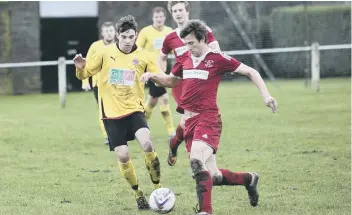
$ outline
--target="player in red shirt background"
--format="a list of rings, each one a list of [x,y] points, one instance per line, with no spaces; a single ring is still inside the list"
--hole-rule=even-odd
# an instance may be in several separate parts
[[[190,6],[187,1],[168,1],[168,8],[172,16],[178,27],[172,32],[167,35],[164,40],[162,48],[160,52],[160,57],[158,61],[159,67],[163,70],[161,71],[166,71],[166,62],[168,54],[172,52],[175,56],[177,62],[180,58],[187,50],[187,48],[184,43],[183,39],[180,38],[180,32],[181,30],[189,20],[189,16]],[[170,166],[174,166],[176,162],[177,158],[177,149],[184,139],[184,118],[181,113],[181,120],[176,130],[175,136],[170,139],[169,144],[170,148],[168,158],[168,163]],[[207,36],[208,38],[207,43],[212,49],[216,50],[220,50],[219,45],[214,36],[214,35],[209,27],[207,27]],[[177,84],[172,90],[173,96],[177,105],[179,105],[181,95],[182,91],[182,80],[177,83]]]
[[[212,205],[211,198],[212,186],[232,185],[243,185],[247,190],[250,204],[255,207],[258,203],[259,195],[257,189],[257,185],[259,178],[258,173],[240,172],[235,172],[225,169],[219,169],[216,164],[216,153],[219,146],[222,127],[221,116],[216,102],[218,86],[222,75],[226,72],[232,72],[247,76],[256,85],[264,99],[265,105],[271,108],[274,114],[277,110],[277,104],[275,99],[269,93],[263,80],[258,72],[254,69],[242,63],[231,57],[217,51],[211,50],[207,44],[207,30],[205,25],[202,21],[196,20],[192,20],[187,23],[180,33],[180,37],[184,39],[186,45],[189,51],[184,54],[181,59],[177,62],[170,75],[145,73],[141,78],[141,81],[151,80],[160,86],[171,87],[177,86],[178,81],[183,81],[182,92],[177,109],[179,112],[183,113],[186,118],[185,123],[185,135],[186,147],[190,155],[190,163],[196,182],[196,190],[198,198],[199,209],[198,214],[212,214]]]

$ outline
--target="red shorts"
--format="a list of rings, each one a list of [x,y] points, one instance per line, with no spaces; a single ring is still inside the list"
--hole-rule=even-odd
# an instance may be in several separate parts
[[[173,89],[172,87],[172,93],[177,106],[180,104],[180,100],[182,95],[182,81],[181,79]]]
[[[220,138],[222,129],[222,125],[221,116],[219,113],[202,113],[190,118],[185,121],[185,128],[184,133],[187,151],[189,152],[191,151],[192,143],[193,141],[198,140],[204,142],[214,149],[214,155],[218,149],[220,142]]]

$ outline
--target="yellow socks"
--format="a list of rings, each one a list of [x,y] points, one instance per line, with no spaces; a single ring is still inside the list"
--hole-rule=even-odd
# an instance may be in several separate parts
[[[148,105],[145,107],[145,116],[147,120],[151,118],[149,117],[151,117],[153,108]]]
[[[131,160],[130,160],[126,163],[122,163],[118,161],[120,172],[121,174],[126,180],[130,185],[131,187],[135,192],[136,197],[138,197],[143,196],[143,192],[140,190],[139,190],[137,177],[136,174],[135,169]]]
[[[169,135],[173,135],[175,134],[175,130],[172,116],[171,111],[169,105],[159,105],[160,110],[164,120],[165,124],[167,128],[168,132]]]
[[[154,186],[154,189],[160,188],[161,187],[160,180],[160,174],[161,176],[160,169],[160,163],[156,152],[145,152],[145,160],[146,168],[147,168],[150,175],[151,180]]]

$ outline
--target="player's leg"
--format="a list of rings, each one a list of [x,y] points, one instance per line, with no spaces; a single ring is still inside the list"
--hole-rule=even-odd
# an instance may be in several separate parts
[[[206,162],[213,153],[213,148],[209,146],[209,145],[202,141],[196,140],[192,142],[190,157],[190,165],[196,181],[196,190],[198,198],[199,212],[205,212],[211,214],[212,212],[212,205],[211,196],[213,183],[211,174],[210,173],[206,166]]]
[[[108,145],[109,143],[105,127],[103,121],[101,119],[100,115],[97,116],[99,117],[98,120],[99,124],[101,132],[102,132],[103,136],[105,139],[105,140],[104,144]],[[94,96],[97,103],[98,103],[99,98],[98,93],[98,87],[96,86],[94,87],[93,88]]]
[[[213,185],[216,186],[225,186],[223,185],[231,186],[240,185],[245,186],[248,192],[248,196],[250,203],[253,207],[257,206],[259,195],[257,191],[257,185],[259,178],[258,174],[256,173],[244,172],[236,172],[226,169],[218,169],[216,163],[216,157],[214,153],[206,162],[206,166],[210,173],[211,173],[213,180]]]
[[[148,98],[146,103],[145,112],[145,116],[147,120],[149,120],[152,114],[153,109],[157,103],[158,101],[157,95],[156,97],[155,94],[155,89],[156,87],[154,83],[150,81],[151,82],[148,82],[149,89],[149,93]]]
[[[181,115],[181,120],[179,124],[176,129],[176,133],[174,137],[169,140],[169,146],[170,148],[168,156],[168,163],[170,166],[174,166],[176,162],[177,158],[177,151],[178,147],[184,140],[184,123],[185,125],[184,119],[185,119],[183,115]],[[179,81],[177,85],[173,88],[172,89],[173,98],[174,98],[176,104],[179,104],[182,93],[182,81]]]
[[[143,114],[138,112],[139,113],[135,113],[132,115],[131,123],[133,123],[133,131],[136,139],[139,143],[143,149],[145,153],[145,164],[150,176],[152,182],[154,187],[154,189],[160,188],[161,187],[160,180],[161,176],[160,165],[159,159],[153,147],[152,142],[151,134],[149,129],[145,118]]]
[[[136,173],[135,168],[130,158],[129,152],[127,144],[128,139],[127,137],[128,127],[127,125],[128,119],[123,119],[119,120],[104,120],[107,130],[108,135],[110,140],[109,145],[111,151],[115,151],[117,157],[117,161],[121,174],[126,180],[132,189],[134,191],[138,209],[141,210],[149,209],[149,205],[144,196],[142,191],[139,187],[138,181]]]
[[[174,166],[177,160],[177,151],[179,146],[184,140],[184,132],[185,122],[185,118],[183,114],[181,114],[181,119],[179,124],[177,128],[176,129],[176,133],[174,137],[169,140],[169,148],[170,146],[168,157],[168,163],[170,166]]]
[[[172,138],[174,135],[175,137],[175,129],[172,114],[170,108],[169,101],[169,97],[167,92],[165,88],[159,87],[160,97],[159,95],[158,99],[159,103],[159,107],[167,129],[169,137]]]

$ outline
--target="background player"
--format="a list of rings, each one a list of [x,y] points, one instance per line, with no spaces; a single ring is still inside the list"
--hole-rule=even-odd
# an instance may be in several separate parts
[[[163,71],[165,71],[165,67],[168,54],[173,51],[177,62],[180,57],[187,51],[187,47],[185,45],[183,41],[180,37],[180,31],[186,24],[189,20],[189,16],[190,6],[187,1],[168,1],[168,9],[172,16],[178,27],[171,33],[167,35],[163,43],[163,45],[158,62]],[[169,142],[170,149],[168,157],[168,163],[170,166],[174,166],[176,162],[177,158],[177,149],[180,144],[184,139],[184,131],[183,133],[184,125],[184,120],[181,114],[181,120],[176,130],[176,135]],[[208,46],[215,50],[220,50],[219,45],[214,36],[210,28],[207,27],[208,35]],[[172,90],[173,96],[177,105],[179,103],[182,87],[182,79]]]
[[[151,135],[144,114],[144,84],[138,81],[139,77],[146,71],[160,72],[160,70],[150,58],[149,53],[145,50],[140,49],[135,45],[137,26],[135,19],[129,15],[120,19],[116,25],[118,43],[111,44],[100,50],[89,60],[83,59],[81,55],[76,55],[74,61],[76,68],[76,76],[82,80],[94,75],[100,72],[99,91],[99,96],[100,114],[106,126],[106,130],[110,141],[110,150],[116,152],[119,167],[122,175],[134,190],[138,209],[142,210],[149,209],[149,205],[144,196],[142,191],[139,187],[135,169],[130,158],[127,142],[135,139],[139,142],[145,153],[145,163],[155,189],[160,187],[160,163],[156,153],[153,148],[152,144]]]
[[[156,62],[158,57],[165,37],[168,33],[172,32],[171,28],[165,25],[165,19],[166,21],[165,13],[165,9],[162,7],[155,7],[152,11],[153,24],[146,27],[141,30],[138,36],[136,44],[152,53],[152,57]],[[159,100],[159,107],[166,126],[168,131],[169,137],[172,138],[175,134],[175,130],[174,126],[171,112],[169,104],[169,99],[167,91],[164,87],[157,87],[153,82],[149,82],[149,95],[146,104],[145,112],[147,121],[151,116],[153,109]],[[166,70],[163,71],[166,72]]]
[[[180,79],[184,80],[181,98],[177,110],[184,113],[187,119],[187,123],[185,127],[185,136],[187,151],[190,151],[190,165],[196,180],[196,190],[200,209],[198,214],[212,214],[212,207],[211,194],[213,185],[244,185],[248,192],[249,201],[252,206],[257,206],[259,196],[256,188],[259,178],[258,174],[254,173],[239,172],[235,172],[225,169],[218,169],[215,155],[219,147],[220,137],[222,126],[221,116],[216,103],[217,99],[217,90],[222,75],[226,72],[234,72],[246,76],[252,80],[259,90],[264,99],[264,103],[271,108],[273,112],[277,112],[277,105],[275,99],[271,97],[260,74],[254,69],[238,61],[231,57],[210,49],[207,44],[207,32],[206,25],[202,22],[198,20],[194,20],[188,22],[185,28],[181,31],[180,36],[184,39],[185,43],[190,51],[183,55],[182,60],[180,60],[170,76],[147,73],[142,76],[141,80],[145,81],[150,79],[160,85],[174,87]]]
[[[104,22],[101,27],[101,35],[102,39],[95,42],[91,45],[88,51],[86,58],[87,60],[91,59],[94,54],[100,49],[108,45],[116,42],[115,37],[116,39],[116,31],[113,23],[111,22]],[[92,76],[92,85],[95,99],[98,104],[98,83],[100,75],[100,73],[95,74],[97,75]],[[99,115],[99,125],[102,133],[105,139],[105,144],[109,144],[109,142],[105,129],[104,124]],[[86,91],[92,90],[89,82],[89,78],[82,81],[82,89]]]

